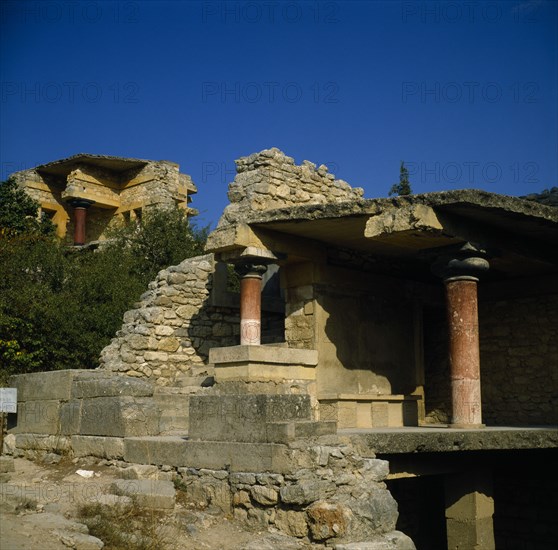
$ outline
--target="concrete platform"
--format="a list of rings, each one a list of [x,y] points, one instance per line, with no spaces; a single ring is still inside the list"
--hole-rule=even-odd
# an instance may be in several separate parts
[[[481,429],[457,429],[440,426],[434,427],[417,427],[379,428],[371,430],[357,429],[346,429],[338,430],[338,436],[349,436],[353,443],[366,446],[378,454],[413,453],[495,450],[532,449],[543,449],[558,448],[558,426],[528,427],[488,427]]]

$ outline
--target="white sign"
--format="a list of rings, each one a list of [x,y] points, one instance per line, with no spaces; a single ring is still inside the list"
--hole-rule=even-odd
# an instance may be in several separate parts
[[[0,413],[17,413],[17,388],[0,388]]]

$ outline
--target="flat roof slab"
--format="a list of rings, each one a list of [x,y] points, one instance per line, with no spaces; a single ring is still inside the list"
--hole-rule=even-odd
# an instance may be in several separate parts
[[[545,449],[558,448],[558,426],[545,426],[543,427],[488,427],[481,429],[456,429],[445,427],[423,427],[381,428],[372,430],[356,429],[346,429],[338,431],[338,435],[348,436],[353,443],[363,445],[378,454],[445,452],[528,449]]]

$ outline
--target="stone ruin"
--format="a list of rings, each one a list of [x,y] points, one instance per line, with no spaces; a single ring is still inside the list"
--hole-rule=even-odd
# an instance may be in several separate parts
[[[275,148],[237,160],[237,176],[229,188],[230,203],[207,243],[207,253],[161,271],[133,309],[125,313],[122,327],[101,355],[101,367],[94,371],[77,370],[21,375],[11,379],[19,391],[19,411],[11,432],[12,451],[23,455],[54,451],[108,459],[125,469],[143,464],[157,467],[161,479],[177,478],[191,503],[201,507],[212,506],[251,525],[274,528],[296,538],[341,549],[410,549],[416,546],[400,526],[420,544],[432,544],[431,535],[416,526],[421,507],[406,508],[400,522],[394,491],[406,507],[414,479],[442,478],[446,505],[443,526],[433,530],[451,547],[494,548],[495,540],[519,536],[509,524],[493,522],[495,502],[502,502],[501,516],[507,517],[504,477],[489,473],[484,451],[498,451],[512,463],[518,448],[545,454],[558,447],[556,386],[558,358],[558,297],[554,284],[557,268],[549,245],[558,243],[558,213],[548,206],[478,191],[447,192],[390,199],[363,200],[362,192],[306,161],[299,165]],[[227,289],[228,264],[234,265],[240,278],[240,295]],[[420,489],[413,497],[428,507],[431,491]],[[520,427],[499,429],[503,421]],[[537,322],[525,328],[524,318]],[[529,388],[522,383],[527,371]]]

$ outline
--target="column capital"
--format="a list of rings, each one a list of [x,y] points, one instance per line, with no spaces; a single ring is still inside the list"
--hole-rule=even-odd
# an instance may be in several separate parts
[[[253,261],[246,261],[244,262],[235,263],[234,266],[236,273],[242,278],[262,278],[263,274],[267,271],[267,265],[264,263]]]
[[[466,243],[441,249],[431,268],[432,273],[441,278],[446,282],[462,280],[478,281],[480,276],[489,270],[490,265],[487,259],[488,255],[486,251],[479,246],[469,242]]]
[[[68,204],[74,208],[89,208],[93,203],[94,205],[95,201],[87,199],[81,198],[69,198],[71,199],[67,199]]]

